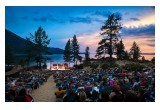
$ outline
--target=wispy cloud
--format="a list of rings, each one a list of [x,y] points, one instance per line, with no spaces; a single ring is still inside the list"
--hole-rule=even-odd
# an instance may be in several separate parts
[[[90,48],[90,52],[95,52],[98,46],[98,44],[102,37],[101,37],[99,33],[101,32],[98,31],[94,31],[96,32],[88,33],[82,33],[84,34],[77,35],[77,39],[80,46],[80,51],[83,52],[84,52],[86,47],[89,46]],[[67,42],[68,40],[69,39],[70,39],[71,41],[72,37],[68,37],[68,38],[62,39],[61,42]]]
[[[89,17],[70,17],[70,21],[69,19],[70,23],[85,23],[89,24],[92,23],[92,19]]]
[[[90,15],[92,15],[101,16],[105,18],[112,14],[114,13],[113,12],[107,11],[98,11],[98,10],[94,12]],[[120,12],[115,12],[114,14],[120,16],[122,16],[122,13]]]
[[[46,22],[48,18],[46,17],[41,17],[39,18],[33,18],[34,21],[37,21]]]
[[[140,21],[140,19],[136,18],[130,18],[130,20],[136,21]]]
[[[138,44],[142,53],[154,53],[155,52],[154,48],[155,50],[155,43],[153,42],[148,42],[148,40],[154,40],[154,38],[152,37],[148,38],[150,37],[147,38],[137,37],[130,36],[128,37],[123,38],[123,42],[125,46],[125,49],[128,51],[130,51],[130,49],[134,41]]]
[[[47,22],[48,21],[57,22],[59,20],[57,18],[52,16],[53,15],[48,14],[50,15],[38,17],[33,18],[33,21],[40,22]]]
[[[150,39],[152,40],[147,40],[145,41],[151,42],[155,42],[155,39]]]
[[[146,44],[151,47],[155,47],[155,44]]]
[[[109,11],[98,11],[98,10],[94,12],[90,15],[93,15],[105,17],[108,17],[108,15],[113,14]]]
[[[94,22],[103,23],[104,23],[104,20],[103,20],[99,18],[91,17],[85,16],[87,17],[69,17],[69,22],[72,23],[83,23],[90,24]]]
[[[121,35],[124,36],[154,36],[155,34],[155,25],[153,24],[149,24],[151,25],[147,25],[136,27],[123,27],[121,33],[122,31]]]

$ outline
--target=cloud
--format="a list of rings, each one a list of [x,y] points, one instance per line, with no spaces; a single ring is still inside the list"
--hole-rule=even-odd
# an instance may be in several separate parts
[[[130,13],[129,12],[125,12],[124,15],[129,15]]]
[[[97,31],[95,32],[90,33],[86,33],[79,35],[77,35],[77,38],[79,43],[81,47],[81,51],[83,51],[84,52],[86,47],[89,46],[90,50],[90,52],[95,52],[98,46],[98,44],[101,39],[100,34],[98,33],[101,33]]]
[[[58,22],[58,19],[49,14],[49,15],[35,18],[33,18],[33,21],[40,22],[48,22],[46,21]]]
[[[145,44],[151,47],[155,47],[155,38],[150,39],[146,40],[146,43]]]
[[[70,21],[69,19],[70,23],[85,23],[89,24],[92,23],[92,19],[89,17],[70,17]]]
[[[145,44],[151,47],[155,47],[155,44]]]
[[[131,36],[129,37],[127,37],[123,38],[123,42],[125,46],[125,50],[130,51],[130,49],[134,41],[137,43],[140,48],[141,52],[144,53],[154,53],[155,51],[155,43],[153,42],[148,42],[148,40],[154,40],[154,38],[152,37],[148,38],[150,37],[146,38],[144,38],[137,36],[138,37],[133,36],[135,37]]]
[[[95,12],[91,14],[94,15],[105,17],[109,17],[107,16],[111,14],[111,12],[109,11],[97,11],[99,10],[95,11]]]
[[[149,24],[151,25],[147,25],[136,27],[123,27],[121,31],[121,35],[124,36],[155,36],[155,25],[153,24]]]
[[[146,40],[149,42],[155,42],[155,39],[150,39],[152,40]]]
[[[39,18],[33,18],[34,21],[37,21],[46,22],[48,18],[46,17],[41,17]]]
[[[95,52],[98,46],[98,44],[102,37],[101,37],[99,33],[101,33],[99,31],[95,31],[93,32],[85,33],[77,35],[76,35],[78,42],[80,46],[80,51],[83,52],[84,52],[86,47],[89,46],[90,50],[90,52]],[[63,43],[68,41],[69,38],[71,41],[72,37],[68,37],[66,38],[61,40],[62,43],[63,41]]]
[[[136,21],[140,21],[140,19],[136,18],[130,18],[130,20]]]
[[[98,10],[94,12],[90,15],[92,15],[101,16],[106,18],[107,17],[112,14],[114,13],[113,12],[107,11],[98,11]],[[122,13],[118,12],[115,12],[114,14],[117,16],[122,16]]]

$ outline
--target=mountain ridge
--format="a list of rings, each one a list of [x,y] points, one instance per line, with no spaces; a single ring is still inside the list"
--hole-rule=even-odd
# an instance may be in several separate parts
[[[5,45],[7,45],[11,47],[13,51],[14,54],[25,54],[25,49],[27,42],[27,40],[23,38],[11,31],[7,29],[5,29]],[[48,47],[48,50],[50,54],[63,54],[64,50],[59,48],[52,47]]]

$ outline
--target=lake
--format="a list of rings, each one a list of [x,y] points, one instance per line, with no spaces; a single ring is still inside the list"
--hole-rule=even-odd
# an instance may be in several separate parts
[[[58,63],[64,63],[63,54],[55,54],[51,55],[45,55],[49,58],[51,59],[46,62],[49,63],[47,62]],[[20,60],[21,59],[25,57],[24,55],[16,55],[16,59],[15,57],[16,61],[16,65]],[[146,60],[150,60],[155,56],[153,55],[141,55],[144,56]],[[96,58],[94,56],[96,55],[94,54],[90,54],[90,58]],[[85,55],[86,54],[80,54],[80,57],[81,55],[84,59]],[[32,65],[36,65],[36,64],[33,60],[31,64]],[[115,55],[112,56],[115,57]],[[109,55],[108,54],[108,56],[109,56]]]

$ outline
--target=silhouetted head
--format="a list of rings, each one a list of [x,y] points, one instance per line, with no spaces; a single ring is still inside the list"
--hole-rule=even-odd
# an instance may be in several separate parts
[[[59,87],[58,90],[61,91],[62,89],[62,87]]]
[[[113,85],[112,90],[113,88],[113,92],[119,92],[120,90],[120,86],[118,85]]]
[[[125,102],[138,102],[138,98],[137,94],[133,91],[132,90],[128,90],[125,94]]]
[[[109,100],[109,96],[107,92],[104,90],[101,92],[101,98],[106,100],[107,102]]]
[[[19,96],[22,96],[27,95],[26,89],[24,88],[19,91]]]
[[[87,97],[85,92],[83,91],[82,90],[79,94],[79,98],[81,102],[84,102],[86,100],[86,96]]]

